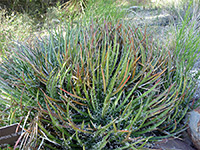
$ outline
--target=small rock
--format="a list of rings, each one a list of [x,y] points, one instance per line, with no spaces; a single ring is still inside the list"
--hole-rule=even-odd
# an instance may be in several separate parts
[[[134,11],[143,10],[143,7],[141,6],[132,6],[128,9]]]
[[[200,71],[200,58],[199,58],[198,58],[195,63],[192,70],[190,71],[192,76],[192,77],[198,75]],[[197,79],[197,89],[194,95],[195,100],[196,99],[200,99],[200,74]],[[199,53],[198,56],[199,57]]]
[[[200,107],[199,107],[194,110],[190,112],[189,125],[189,131],[188,129],[189,135],[190,135],[194,145],[195,145],[198,150],[200,150]]]
[[[190,146],[190,145],[183,141],[179,139],[171,138],[167,138],[169,139],[164,139],[161,141],[155,143],[155,148],[153,149],[166,150],[196,150]]]

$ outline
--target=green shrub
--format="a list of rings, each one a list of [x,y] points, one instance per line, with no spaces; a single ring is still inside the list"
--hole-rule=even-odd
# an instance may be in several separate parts
[[[123,19],[124,15],[125,15],[125,11],[122,6],[120,8],[119,6],[119,2],[118,2],[115,0],[108,0],[110,1],[104,0],[89,0],[87,4],[87,9],[86,7],[85,12],[83,16],[83,19],[91,20],[91,18],[99,20],[98,21],[99,23],[100,18],[104,17],[110,20],[116,20]]]
[[[50,32],[50,36],[40,40],[36,40],[33,47],[19,43],[17,43],[10,48],[11,53],[8,53],[0,67],[0,90],[4,98],[1,98],[1,103],[6,109],[2,115],[10,114],[3,124],[10,124],[16,122],[21,122],[26,130],[21,137],[23,140],[22,147],[26,147],[58,149],[126,149],[130,148],[137,149],[144,147],[147,142],[178,134],[185,126],[181,124],[183,119],[189,108],[188,104],[194,92],[193,83],[181,67],[178,67],[173,55],[170,51],[163,49],[157,49],[147,35],[139,29],[124,25],[123,22],[114,23],[104,20],[104,24],[100,24],[96,21],[92,21],[88,24],[81,23],[76,25],[67,24],[65,29],[55,30]]]
[[[14,13],[17,14],[27,14],[33,21],[34,19],[34,26],[37,26],[42,27],[41,25],[45,24],[47,20],[52,19],[60,21],[65,20],[73,19],[81,15],[79,14],[84,13],[87,4],[87,0],[64,0],[60,1],[56,0],[10,0],[12,1],[7,1],[5,5],[6,5],[7,10],[6,15],[9,16]]]
[[[57,6],[55,5],[60,3],[59,2],[58,0],[9,0],[11,1],[6,1],[4,5],[6,6],[8,10],[20,12],[24,13],[25,12],[29,14],[34,15],[34,14],[39,15],[45,13],[46,9],[51,6]]]
[[[5,10],[0,10],[0,56],[5,53],[5,50],[6,52],[8,48],[7,48],[9,44],[13,43],[13,40],[20,41],[26,41],[30,40],[30,35],[35,31],[35,27],[33,25],[33,20],[26,14],[14,14],[14,13],[9,16],[7,15],[7,11]]]
[[[181,22],[177,26],[173,26],[173,29],[169,31],[173,34],[173,38],[171,34],[170,36],[169,39],[173,41],[171,45],[169,46],[172,51],[174,54],[175,58],[174,59],[180,63],[176,63],[181,67],[184,68],[184,72],[187,73],[191,74],[190,72],[196,62],[198,61],[200,49],[199,44],[200,46],[200,34],[199,29],[200,21],[199,19],[200,15],[200,10],[196,8],[199,6],[195,4],[195,1],[191,1],[189,5],[188,3],[188,9],[183,13],[185,14]],[[191,15],[191,10],[193,10],[193,12]]]
[[[198,27],[198,26],[200,22],[197,17],[200,17],[200,16],[196,16],[195,18],[195,13],[192,18],[190,11],[191,7],[191,3],[188,7],[188,8],[183,19],[182,24],[179,28],[180,28],[176,33],[176,47],[175,51],[176,55],[179,59],[176,60],[182,60],[182,63],[185,63],[185,67],[186,71],[190,70],[195,65],[193,64],[197,61],[198,55],[198,54],[200,51],[199,44],[200,46],[200,40],[199,36],[200,34]],[[200,12],[199,9],[198,11]]]

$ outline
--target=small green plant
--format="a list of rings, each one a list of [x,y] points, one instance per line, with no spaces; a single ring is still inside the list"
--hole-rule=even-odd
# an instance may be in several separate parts
[[[10,48],[11,53],[8,53],[0,67],[0,77],[1,103],[6,108],[3,115],[6,116],[5,112],[9,113],[8,120],[4,120],[4,124],[11,124],[15,122],[21,122],[26,132],[21,135],[22,143],[20,147],[23,148],[27,147],[31,148],[70,149],[136,149],[147,147],[145,143],[165,137],[173,136],[181,132],[184,127],[181,123],[189,108],[188,104],[194,92],[193,83],[181,67],[177,67],[177,62],[173,60],[174,56],[167,49],[156,49],[146,33],[137,28],[132,28],[121,23],[114,23],[104,20],[104,24],[99,24],[95,21],[86,24],[82,23],[74,25],[67,24],[65,29],[58,31],[51,31],[50,36],[40,40],[36,40],[33,47],[23,44],[17,43]]]

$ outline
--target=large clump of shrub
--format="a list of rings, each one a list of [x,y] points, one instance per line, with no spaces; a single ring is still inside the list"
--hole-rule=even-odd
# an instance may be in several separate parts
[[[185,127],[181,123],[185,115],[189,108],[188,104],[194,91],[192,87],[193,83],[184,72],[184,68],[180,67],[176,67],[177,63],[174,56],[170,51],[163,49],[157,49],[146,33],[135,27],[125,26],[121,22],[116,23],[108,22],[104,19],[104,24],[98,24],[98,22],[82,23],[74,25],[68,24],[66,28],[58,31],[52,31],[48,37],[36,40],[32,46],[17,43],[10,48],[11,53],[8,53],[0,67],[0,89],[3,96],[1,99],[1,104],[5,109],[1,115],[5,118],[3,124],[10,124],[20,122],[26,131],[21,135],[21,148],[26,147],[60,149],[123,149],[147,147],[146,143],[149,141],[178,134]]]

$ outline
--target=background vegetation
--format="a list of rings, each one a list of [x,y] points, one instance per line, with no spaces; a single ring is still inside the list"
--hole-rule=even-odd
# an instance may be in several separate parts
[[[165,42],[163,46],[158,46],[159,41],[153,42],[144,28],[140,29],[124,20],[128,8],[134,1],[106,1],[102,0],[78,1],[71,0],[63,2],[53,1],[10,1],[10,7],[1,10],[0,21],[0,52],[1,56],[0,77],[0,125],[4,126],[14,123],[20,123],[26,131],[20,137],[23,141],[19,148],[32,147],[36,148],[65,149],[109,149],[128,149],[151,148],[151,142],[162,138],[179,135],[187,127],[184,119],[187,112],[199,105],[198,101],[191,106],[191,100],[195,91],[195,78],[192,78],[190,72],[195,62],[199,57],[200,46],[199,25],[199,1],[187,1],[181,0],[178,4],[172,3],[165,4],[156,2],[152,3],[134,2],[136,4],[151,8],[165,9],[177,18],[177,25],[171,29],[175,40]],[[32,11],[34,7],[38,9]]]

